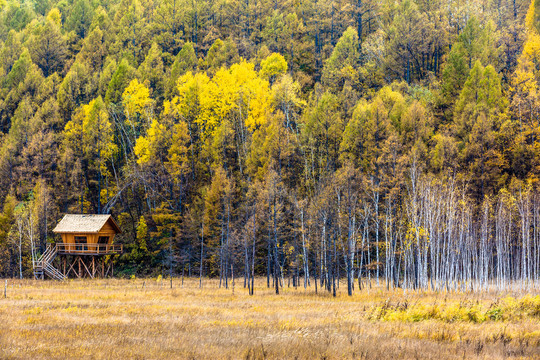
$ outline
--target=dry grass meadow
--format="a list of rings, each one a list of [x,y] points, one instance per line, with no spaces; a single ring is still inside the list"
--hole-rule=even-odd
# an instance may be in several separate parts
[[[153,279],[107,280],[32,281],[9,280],[6,298],[0,298],[0,359],[57,359],[74,358],[97,359],[283,359],[287,358],[314,359],[540,359],[540,296],[516,294],[441,294],[394,291],[372,288],[348,297],[343,284],[337,298],[301,288],[286,288],[276,297],[260,278],[254,296],[249,296],[247,290],[237,284],[233,293],[231,289],[219,289],[216,280],[206,280],[203,289],[198,289],[198,280],[174,281],[172,290],[168,282]]]

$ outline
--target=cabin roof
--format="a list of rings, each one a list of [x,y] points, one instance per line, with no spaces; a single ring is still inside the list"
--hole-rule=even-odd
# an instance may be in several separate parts
[[[91,214],[66,214],[53,230],[56,233],[98,233],[108,221],[113,228],[114,228],[117,233],[121,233],[120,229],[114,220],[111,215]]]

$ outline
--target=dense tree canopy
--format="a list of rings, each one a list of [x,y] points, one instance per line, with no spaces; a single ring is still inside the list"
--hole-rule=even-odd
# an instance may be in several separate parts
[[[490,278],[510,269],[509,277],[538,277],[540,269],[539,243],[525,243],[529,232],[540,233],[537,213],[522,204],[539,202],[540,137],[540,6],[538,1],[513,0],[457,2],[406,0],[251,2],[100,0],[38,1],[0,1],[0,204],[0,277],[30,271],[29,255],[34,245],[39,253],[54,239],[51,229],[63,213],[113,213],[124,230],[119,240],[129,251],[116,259],[121,274],[149,274],[174,263],[175,270],[227,278],[236,270],[248,278],[262,273],[282,285],[286,275],[293,279],[315,277],[330,291],[338,276],[385,277],[396,285],[425,286],[428,278],[464,275],[467,261],[483,267],[478,254],[488,254]],[[17,221],[31,218],[24,225],[37,227],[35,244],[22,239]],[[513,245],[503,253],[498,227],[504,219],[514,223],[506,240]],[[459,256],[455,272],[445,273],[439,266],[444,257]],[[461,281],[485,276],[471,271]],[[507,257],[516,262],[505,268],[502,262]]]

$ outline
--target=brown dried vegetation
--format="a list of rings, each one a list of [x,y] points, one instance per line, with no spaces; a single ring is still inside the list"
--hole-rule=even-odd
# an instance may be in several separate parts
[[[249,296],[247,290],[237,285],[235,290],[220,288],[215,280],[205,280],[203,289],[198,289],[198,280],[174,281],[172,290],[168,282],[150,279],[112,280],[73,280],[62,283],[50,281],[10,281],[6,298],[0,299],[0,359],[126,358],[137,359],[178,358],[185,359],[262,359],[266,358],[329,359],[339,358],[368,359],[472,359],[540,358],[540,296],[486,293],[480,294],[388,291],[376,288],[357,292],[349,298],[344,285],[336,298],[312,290],[285,288],[278,297],[258,279],[254,296]]]

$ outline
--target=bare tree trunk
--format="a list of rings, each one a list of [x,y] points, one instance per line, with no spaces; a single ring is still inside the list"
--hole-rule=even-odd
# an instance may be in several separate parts
[[[201,225],[201,243],[200,260],[199,283],[199,287],[202,288],[203,284],[203,270],[204,250],[204,219]]]

